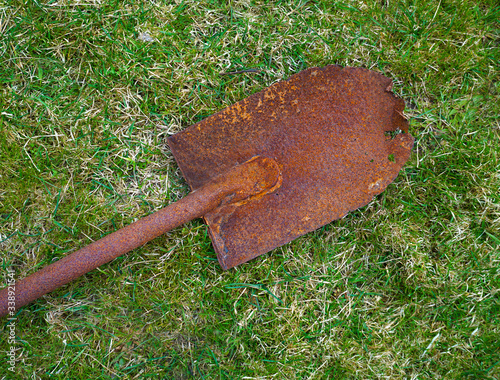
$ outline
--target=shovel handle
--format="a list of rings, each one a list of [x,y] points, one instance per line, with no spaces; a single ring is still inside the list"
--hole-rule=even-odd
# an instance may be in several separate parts
[[[8,315],[15,316],[15,310],[52,291],[96,268],[191,220],[202,216],[223,204],[238,202],[261,193],[271,188],[278,182],[279,170],[275,161],[262,157],[257,156],[231,169],[226,173],[191,193],[183,199],[102,238],[17,282],[13,285],[0,290],[0,317]]]

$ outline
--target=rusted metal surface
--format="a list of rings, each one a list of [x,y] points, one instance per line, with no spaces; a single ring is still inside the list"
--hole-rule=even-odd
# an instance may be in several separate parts
[[[408,124],[403,115],[404,101],[395,97],[390,91],[393,82],[385,76],[362,68],[342,68],[338,66],[308,69],[293,76],[287,81],[278,83],[233,105],[169,138],[169,144],[186,180],[193,190],[203,186],[207,180],[256,155],[274,158],[281,168],[282,182],[280,188],[253,201],[240,205],[227,205],[207,213],[204,218],[209,227],[211,238],[221,266],[226,269],[236,266],[318,228],[366,204],[376,195],[380,193],[393,181],[408,158],[413,145],[413,138],[408,133]],[[402,131],[391,138],[388,132]]]
[[[140,246],[166,232],[193,219],[200,217],[209,211],[222,205],[244,204],[258,198],[280,185],[280,173],[279,168],[274,160],[264,157],[254,157],[247,161],[234,167],[219,176],[216,176],[181,200],[109,235],[79,250],[17,282],[13,293],[9,300],[9,287],[0,290],[0,317],[13,313],[19,308],[96,268]]]
[[[169,144],[185,178],[193,192],[184,199],[105,237],[16,283],[13,310],[18,308],[187,221],[204,215],[221,267],[228,269],[269,251],[325,224],[342,217],[348,212],[366,204],[392,182],[410,154],[414,139],[408,134],[408,124],[402,115],[405,103],[390,92],[391,81],[380,74],[364,69],[328,66],[306,70],[243,100],[169,138]],[[0,317],[10,313],[9,288],[0,290]],[[391,138],[386,132],[402,131]]]

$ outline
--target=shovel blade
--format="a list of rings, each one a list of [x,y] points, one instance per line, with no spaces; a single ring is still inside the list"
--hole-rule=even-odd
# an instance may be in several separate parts
[[[376,195],[380,193],[395,179],[403,165],[408,160],[414,140],[408,133],[408,123],[403,115],[404,101],[397,98],[390,91],[393,81],[380,74],[365,69],[334,66],[311,68],[292,76],[289,80],[277,83],[229,107],[170,137],[168,143],[186,181],[194,191],[211,179],[255,156],[269,157],[277,161],[281,171],[281,186],[272,192],[242,204],[222,205],[204,216],[221,267],[227,269],[236,266],[289,242],[332,221],[343,217],[349,212],[367,204]]]

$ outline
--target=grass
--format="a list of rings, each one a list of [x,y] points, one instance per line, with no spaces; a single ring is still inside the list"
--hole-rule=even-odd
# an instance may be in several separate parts
[[[395,81],[394,91],[408,102],[406,111],[416,143],[412,157],[393,184],[366,207],[238,268],[225,272],[219,268],[205,227],[199,219],[173,231],[23,308],[16,317],[16,371],[9,372],[6,355],[0,369],[1,378],[84,378],[357,379],[380,378],[431,379],[500,379],[500,66],[500,8],[495,1],[212,1],[6,1],[0,7],[0,240],[2,281],[7,282],[7,267],[12,267],[19,279],[82,246],[184,196],[188,190],[165,143],[166,137],[245,97],[306,68],[334,64],[369,67],[390,77]],[[8,321],[0,322],[0,352],[10,351]],[[229,75],[222,73],[247,69],[261,71]],[[154,41],[142,41],[144,32]]]

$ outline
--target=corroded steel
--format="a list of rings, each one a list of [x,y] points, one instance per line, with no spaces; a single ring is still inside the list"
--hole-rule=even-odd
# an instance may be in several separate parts
[[[15,299],[9,299],[9,287],[0,290],[0,317],[12,313],[17,309],[94,269],[140,246],[166,232],[193,219],[200,217],[209,211],[222,205],[237,204],[243,204],[251,201],[279,186],[280,182],[280,171],[275,161],[265,157],[254,157],[247,161],[230,169],[226,172],[215,177],[181,200],[111,234],[106,236],[21,280],[16,283],[11,294],[15,295]]]
[[[209,179],[252,156],[259,155],[274,158],[280,166],[282,173],[282,186],[275,191],[243,205],[229,205],[215,209],[204,216],[221,266],[228,269],[269,251],[322,226],[368,203],[375,195],[380,193],[393,181],[408,158],[413,145],[413,138],[408,133],[408,124],[403,115],[404,101],[395,97],[391,91],[392,81],[381,74],[361,68],[342,68],[338,66],[328,66],[323,68],[312,68],[296,74],[286,81],[278,83],[237,103],[169,138],[169,144],[184,177],[193,190],[201,186]]]
[[[365,69],[329,67],[308,69],[243,100],[169,138],[169,144],[182,172],[193,192],[184,199],[105,237],[16,283],[14,309],[18,308],[95,268],[190,220],[204,215],[221,266],[225,269],[238,265],[343,216],[348,212],[366,204],[392,182],[410,154],[414,139],[408,134],[408,124],[403,115],[404,103],[390,92],[392,82],[380,74]],[[0,290],[0,317],[10,312],[9,288]]]

